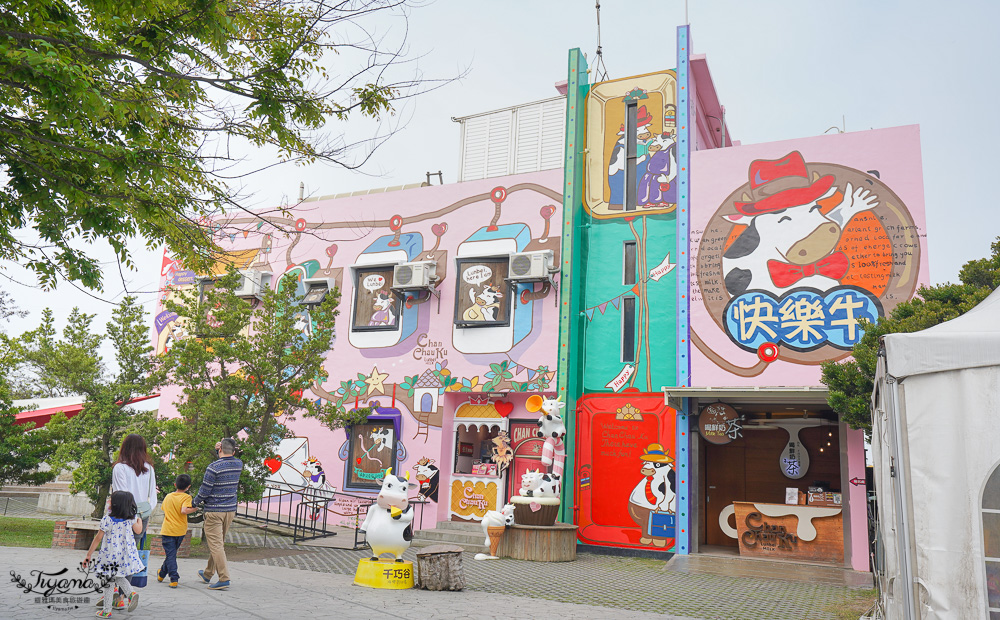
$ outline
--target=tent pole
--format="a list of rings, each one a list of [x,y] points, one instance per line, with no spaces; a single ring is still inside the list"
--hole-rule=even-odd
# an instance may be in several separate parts
[[[903,620],[913,620],[917,618],[916,614],[911,540],[910,505],[906,491],[909,485],[909,464],[902,459],[904,438],[901,426],[901,417],[899,393],[900,385],[895,378],[887,373],[884,377],[889,388],[885,393],[888,401],[886,408],[892,442],[890,452],[891,466],[894,473],[889,474],[897,478],[893,486],[894,500],[897,506],[895,525],[898,531],[897,546],[901,573],[900,578],[903,589]]]

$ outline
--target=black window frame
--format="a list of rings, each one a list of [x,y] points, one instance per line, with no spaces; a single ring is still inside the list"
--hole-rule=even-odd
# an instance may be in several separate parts
[[[350,320],[352,332],[392,332],[399,331],[402,317],[403,295],[391,289],[392,281],[392,274],[395,264],[380,264],[378,265],[359,265],[351,267],[354,284],[354,293]],[[395,301],[391,308],[394,312],[395,322],[391,325],[357,325],[356,321],[359,309],[359,295],[363,292],[368,293],[369,291],[361,285],[362,272],[377,272],[386,271],[390,272],[383,288],[391,293]]]
[[[514,296],[515,288],[509,278],[509,254],[499,256],[461,257],[455,259],[456,273],[456,292],[453,319],[454,326],[475,329],[493,327],[506,327],[510,326],[515,301]],[[465,269],[470,265],[496,262],[504,264],[507,271],[504,278],[501,292],[506,298],[506,303],[500,305],[504,310],[504,316],[500,319],[493,321],[468,321],[464,319],[465,301],[463,294],[463,285],[469,286],[462,278]]]

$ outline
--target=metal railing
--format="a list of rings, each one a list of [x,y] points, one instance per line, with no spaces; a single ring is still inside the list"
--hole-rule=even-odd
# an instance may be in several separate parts
[[[266,485],[262,497],[258,501],[238,504],[236,515],[265,523],[290,528],[293,534],[293,542],[302,541],[337,535],[335,528],[354,529],[354,550],[364,549],[368,544],[360,528],[369,506],[375,503],[376,497],[358,495],[336,491],[283,483],[279,485]],[[357,500],[351,526],[330,522],[330,505],[337,495]],[[419,505],[419,518],[416,529],[422,529],[424,501],[411,500],[411,504]]]

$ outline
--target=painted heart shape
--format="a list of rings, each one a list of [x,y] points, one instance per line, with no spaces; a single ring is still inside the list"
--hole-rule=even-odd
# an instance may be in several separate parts
[[[264,460],[264,464],[272,474],[276,473],[280,469],[282,462],[281,456],[276,456]]]
[[[448,227],[447,223],[443,222],[432,226],[432,232],[436,237],[440,237],[444,235],[447,231]]]
[[[497,402],[494,406],[498,413],[504,418],[509,416],[513,409],[513,404],[509,402]]]

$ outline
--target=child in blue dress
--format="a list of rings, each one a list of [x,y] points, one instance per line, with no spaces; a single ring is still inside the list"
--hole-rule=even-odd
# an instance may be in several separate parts
[[[111,496],[109,513],[100,521],[100,527],[88,552],[84,564],[109,583],[104,590],[104,608],[96,613],[97,617],[111,618],[112,602],[115,584],[127,600],[127,606],[129,613],[138,606],[138,593],[134,592],[126,577],[141,572],[146,569],[139,555],[134,535],[142,532],[142,521],[137,516],[137,506],[131,493],[127,491],[116,491]],[[104,540],[96,557],[91,562],[91,557],[96,547]]]

